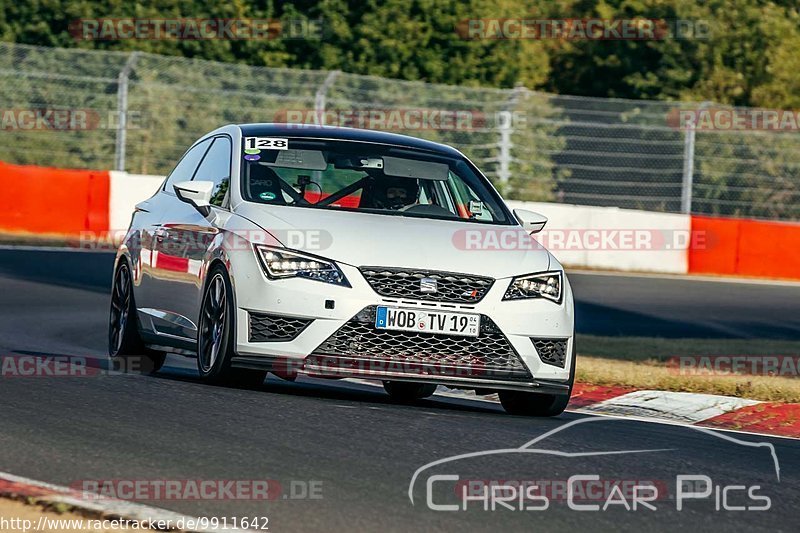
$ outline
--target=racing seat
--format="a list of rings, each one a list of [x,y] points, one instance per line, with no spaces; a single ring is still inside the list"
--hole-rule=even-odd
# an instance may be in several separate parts
[[[286,201],[280,185],[280,178],[274,170],[264,165],[256,164],[250,164],[249,169],[248,190],[250,199],[257,202],[278,205],[286,205]]]

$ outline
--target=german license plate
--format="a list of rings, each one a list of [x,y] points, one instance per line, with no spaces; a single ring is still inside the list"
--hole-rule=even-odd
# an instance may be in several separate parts
[[[480,326],[480,315],[444,311],[398,308],[383,306],[377,308],[375,327],[379,329],[406,331],[411,331],[475,337],[479,336]]]

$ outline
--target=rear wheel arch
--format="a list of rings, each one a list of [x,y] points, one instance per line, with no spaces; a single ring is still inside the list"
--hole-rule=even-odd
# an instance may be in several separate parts
[[[112,280],[108,338],[108,352],[111,359],[120,362],[113,365],[115,369],[122,363],[121,371],[130,372],[137,372],[152,373],[158,371],[164,363],[166,355],[162,352],[150,349],[145,344],[140,335],[138,312],[136,308],[132,270],[127,260],[121,259],[116,263]]]

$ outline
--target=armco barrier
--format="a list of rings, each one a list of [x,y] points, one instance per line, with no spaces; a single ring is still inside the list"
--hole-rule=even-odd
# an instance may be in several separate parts
[[[67,170],[45,167],[14,165],[0,162],[0,180],[4,193],[0,196],[0,230],[46,234],[77,235],[82,231],[103,231],[109,228],[109,175],[108,171]]]
[[[691,216],[692,231],[703,231],[706,236],[706,247],[691,250],[689,257],[689,273],[734,275],[773,278],[800,279],[800,224],[784,222],[773,222],[742,219],[727,219],[702,216]]]

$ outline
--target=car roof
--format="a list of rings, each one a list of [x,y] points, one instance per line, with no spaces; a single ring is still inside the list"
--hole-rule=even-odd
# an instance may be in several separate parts
[[[410,136],[380,131],[352,128],[314,125],[267,123],[238,124],[243,136],[247,137],[260,136],[295,137],[363,142],[375,143],[424,150],[454,157],[463,157],[460,151],[450,146]]]

